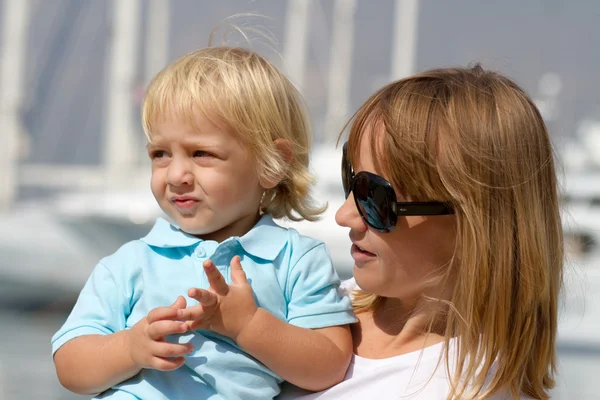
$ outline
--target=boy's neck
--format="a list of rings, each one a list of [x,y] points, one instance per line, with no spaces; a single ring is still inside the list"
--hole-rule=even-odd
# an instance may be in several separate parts
[[[258,222],[262,217],[258,212],[255,214],[249,214],[216,231],[205,234],[193,235],[198,238],[206,241],[211,240],[220,243],[231,237],[239,237],[243,236],[251,230]]]

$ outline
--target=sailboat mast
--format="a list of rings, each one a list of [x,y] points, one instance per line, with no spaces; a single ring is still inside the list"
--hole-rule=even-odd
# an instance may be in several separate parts
[[[2,130],[0,137],[0,147],[3,151],[3,155],[0,160],[0,209],[8,209],[13,203],[17,190],[17,167],[19,160],[19,144],[25,131],[20,117],[20,113],[24,97],[24,68],[25,54],[30,12],[30,1],[26,0],[13,1],[4,0],[3,41],[0,56],[0,126]]]
[[[148,11],[148,21],[146,29],[145,60],[145,87],[147,87],[153,77],[162,69],[167,65],[169,54],[170,26],[170,4],[169,0],[149,0]]]
[[[397,80],[406,77],[413,73],[415,68],[417,33],[418,22],[419,0],[395,0],[394,7],[394,16],[392,52],[391,80]]]
[[[350,106],[350,84],[353,46],[354,22],[354,17],[356,6],[356,0],[335,0],[333,8],[333,23],[328,82],[327,111],[324,136],[327,141],[334,141],[348,116]]]
[[[133,114],[132,92],[135,86],[136,74],[136,65],[140,36],[140,16],[141,0],[113,0],[113,10],[112,33],[110,41],[108,73],[107,113],[106,117],[107,121],[105,129],[104,159],[107,182],[107,186],[116,186],[129,180],[138,159]]]
[[[303,93],[306,64],[306,49],[308,34],[308,18],[312,0],[289,0],[287,4],[287,13],[285,23],[286,31],[285,35],[284,56],[288,76],[302,94]]]

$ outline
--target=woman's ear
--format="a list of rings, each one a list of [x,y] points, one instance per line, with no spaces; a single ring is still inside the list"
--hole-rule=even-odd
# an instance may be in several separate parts
[[[268,178],[264,178],[264,177],[260,179],[261,186],[265,189],[271,189],[278,185],[284,177],[293,159],[294,154],[292,144],[289,140],[285,139],[276,139],[274,142],[275,147],[281,158],[284,162],[283,168],[277,176],[273,176]]]

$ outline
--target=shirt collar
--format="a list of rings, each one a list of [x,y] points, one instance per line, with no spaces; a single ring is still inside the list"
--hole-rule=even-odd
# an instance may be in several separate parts
[[[246,252],[252,255],[271,261],[275,259],[287,244],[288,238],[287,230],[276,224],[270,214],[265,214],[252,229],[239,239],[239,242]]]
[[[146,236],[140,239],[140,240],[153,247],[166,248],[186,247],[194,245],[202,241],[202,240],[192,235],[186,233],[179,229],[176,225],[172,224],[163,218],[158,217],[151,231]]]
[[[242,246],[245,252],[263,259],[272,261],[276,258],[287,243],[287,238],[286,229],[281,227],[275,223],[271,215],[265,214],[251,230],[241,237],[235,237],[227,239],[226,241],[235,240]],[[152,247],[167,248],[187,247],[195,245],[203,241],[203,240],[180,230],[177,226],[170,223],[166,220],[162,218],[157,218],[155,224],[149,233],[140,240]]]

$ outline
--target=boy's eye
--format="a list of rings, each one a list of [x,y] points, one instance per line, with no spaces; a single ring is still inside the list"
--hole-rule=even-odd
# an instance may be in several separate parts
[[[198,150],[194,152],[193,157],[210,157],[213,155],[204,151]]]
[[[161,158],[165,156],[166,156],[166,152],[161,150],[158,150],[151,152],[151,158],[153,159],[157,158]]]

